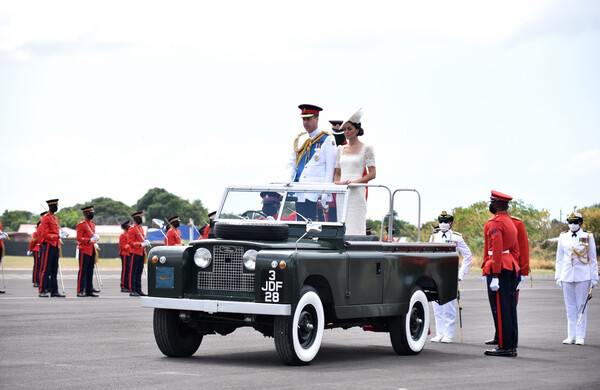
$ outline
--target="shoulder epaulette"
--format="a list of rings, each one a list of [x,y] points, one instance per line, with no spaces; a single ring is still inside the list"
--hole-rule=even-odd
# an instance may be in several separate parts
[[[458,235],[458,236],[462,236],[462,234],[458,232],[454,231],[452,231],[452,233]]]
[[[518,217],[510,215],[511,220],[512,219],[521,221],[522,220]]]
[[[572,233],[568,230],[561,233],[562,234]]]

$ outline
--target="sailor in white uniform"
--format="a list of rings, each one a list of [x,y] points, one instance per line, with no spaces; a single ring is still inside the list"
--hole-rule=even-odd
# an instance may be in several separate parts
[[[319,112],[323,109],[313,105],[303,104],[299,106],[304,127],[306,131],[299,134],[294,143],[294,150],[286,167],[286,181],[292,182],[315,183],[333,183],[333,178],[336,159],[336,144],[333,136],[326,132],[319,130],[318,125]],[[296,210],[300,215],[297,220],[302,220],[302,216],[315,221],[317,217],[317,201],[321,202],[322,206],[326,209],[327,203],[333,199],[329,194],[321,194],[296,193],[297,200],[296,205]],[[329,221],[333,222],[332,218],[329,214]]]
[[[444,211],[438,216],[439,229],[430,236],[430,242],[443,243],[455,243],[457,247],[457,251],[463,258],[462,264],[459,270],[458,277],[460,282],[468,272],[471,266],[472,258],[472,254],[460,233],[452,231],[451,228],[454,220],[453,216]],[[431,342],[451,343],[453,338],[456,319],[457,307],[457,300],[455,299],[445,304],[441,305],[432,300],[436,323],[436,336],[430,339]]]
[[[557,251],[555,273],[556,283],[563,288],[568,325],[568,336],[562,344],[572,344],[583,345],[586,333],[586,322],[589,305],[583,311],[589,292],[598,282],[598,267],[595,242],[593,234],[585,231],[581,227],[584,219],[580,213],[571,213],[567,220],[569,231],[560,234]],[[582,321],[578,324],[580,316]]]

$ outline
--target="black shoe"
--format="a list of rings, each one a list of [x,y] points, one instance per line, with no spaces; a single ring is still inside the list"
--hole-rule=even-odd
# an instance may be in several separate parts
[[[86,293],[86,296],[89,297],[99,297],[99,295],[98,295],[93,292],[89,293]]]
[[[51,297],[56,297],[63,298],[66,296],[58,292],[55,293],[53,293],[52,292]]]
[[[136,292],[130,292],[129,295],[132,296],[141,296]]]
[[[40,293],[39,292],[39,297],[47,297],[45,298],[49,297],[48,292],[44,291]]]
[[[497,356],[516,357],[517,353],[516,349],[510,349],[496,348],[492,350],[487,350],[483,353],[488,356]]]
[[[0,290],[0,294],[2,294],[6,292],[5,290]]]
[[[33,287],[39,287],[39,283],[33,283]]]
[[[92,292],[95,293],[100,293],[101,291],[102,290],[93,289]]]
[[[83,292],[78,292],[77,295],[77,297],[86,297],[86,294]]]
[[[140,296],[147,296],[147,294],[143,293],[145,292],[139,291],[136,293]]]
[[[498,340],[496,339],[492,339],[485,341],[485,343],[483,344],[490,345],[498,345]]]
[[[121,292],[124,293],[129,293],[130,291],[130,290],[125,288],[121,288]]]

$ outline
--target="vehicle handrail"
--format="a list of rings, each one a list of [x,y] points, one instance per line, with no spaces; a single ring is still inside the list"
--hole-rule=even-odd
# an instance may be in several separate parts
[[[421,242],[420,238],[421,234],[421,197],[419,192],[415,189],[409,189],[402,188],[394,190],[394,191],[391,197],[391,208],[389,216],[388,229],[388,239],[392,236],[393,222],[393,214],[394,200],[396,193],[401,192],[415,192],[418,197],[418,222],[417,226],[418,230],[417,242]]]

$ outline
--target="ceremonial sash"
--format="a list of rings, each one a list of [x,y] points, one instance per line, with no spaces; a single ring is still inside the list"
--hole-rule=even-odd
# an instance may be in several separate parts
[[[312,139],[309,139],[304,142],[301,148],[297,149],[296,152],[297,156],[296,161],[297,168],[296,173],[294,180],[296,182],[298,182],[300,177],[307,162],[312,158],[315,153],[316,147],[321,145],[324,141],[328,134],[326,132],[322,132]]]

